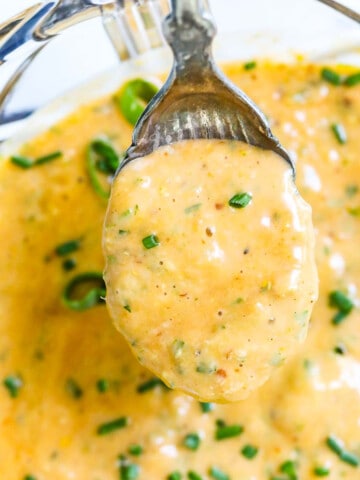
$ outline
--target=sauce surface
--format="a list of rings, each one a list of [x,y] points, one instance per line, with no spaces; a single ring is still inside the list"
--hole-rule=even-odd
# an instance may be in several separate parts
[[[25,146],[21,154],[36,157],[61,149],[63,156],[48,163],[24,170],[3,158],[0,171],[0,268],[1,272],[0,295],[0,477],[7,480],[23,480],[26,474],[40,480],[116,480],[126,478],[165,480],[171,472],[180,471],[184,480],[191,471],[205,480],[214,479],[214,467],[220,469],[233,480],[270,480],[274,477],[292,478],[280,470],[295,471],[299,479],[316,480],[321,467],[329,480],[358,480],[360,473],[360,364],[359,295],[360,273],[360,166],[359,162],[360,86],[332,85],[322,77],[321,67],[260,64],[248,71],[241,65],[226,67],[226,73],[257,102],[270,119],[274,133],[297,158],[297,184],[301,194],[312,207],[316,236],[316,257],[320,281],[320,297],[313,311],[308,338],[297,355],[275,373],[266,384],[244,401],[228,405],[200,403],[192,397],[167,389],[134,359],[126,343],[113,327],[104,304],[80,312],[66,308],[61,299],[63,289],[74,276],[82,272],[102,271],[101,233],[106,203],[92,188],[86,171],[86,147],[95,136],[108,135],[120,152],[128,146],[132,128],[122,117],[111,99],[86,107]],[[342,311],[329,298],[333,291],[343,293],[354,306],[336,325],[332,320]],[[79,239],[79,248],[63,257],[54,253],[57,246]],[[340,144],[332,127],[341,124],[348,138]],[[63,263],[71,258],[77,263],[72,270],[64,270]],[[345,77],[351,71],[336,69]],[[334,448],[334,436],[341,444]]]
[[[268,379],[271,373],[283,363],[306,337],[308,322],[317,293],[317,278],[313,252],[314,242],[310,208],[297,193],[290,166],[276,154],[238,142],[215,140],[198,140],[182,142],[156,151],[127,165],[114,181],[105,224],[104,241],[106,264],[107,304],[116,326],[124,335],[138,360],[173,388],[178,388],[204,401],[234,401],[242,399]]]

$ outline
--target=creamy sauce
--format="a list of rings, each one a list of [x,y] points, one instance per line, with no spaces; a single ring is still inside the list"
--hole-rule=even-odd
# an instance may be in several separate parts
[[[314,243],[310,207],[301,199],[294,185],[291,168],[283,159],[273,153],[241,143],[212,140],[199,140],[179,143],[170,147],[163,147],[145,158],[138,159],[128,164],[114,182],[105,225],[105,240],[107,303],[116,326],[125,336],[139,361],[160,377],[172,388],[179,388],[205,401],[235,401],[243,398],[267,380],[273,370],[280,366],[306,337],[308,322],[317,293],[317,279],[313,253]]]
[[[113,327],[104,304],[79,312],[68,309],[61,301],[62,289],[74,275],[86,271],[101,271],[104,265],[101,249],[101,233],[106,204],[92,189],[85,169],[85,150],[91,139],[100,134],[109,135],[120,152],[130,142],[131,128],[120,115],[111,99],[86,107],[25,146],[22,153],[33,158],[60,149],[64,156],[46,164],[24,171],[4,158],[0,171],[0,277],[0,363],[1,383],[11,375],[22,380],[14,399],[5,385],[0,385],[0,475],[2,479],[19,480],[30,474],[38,480],[115,480],[121,478],[119,455],[125,455],[129,463],[139,467],[138,479],[165,480],[171,471],[179,470],[185,480],[189,471],[194,471],[205,480],[215,478],[207,472],[216,465],[233,480],[269,480],[273,477],[289,478],[278,470],[285,461],[295,461],[299,480],[317,480],[314,469],[320,467],[329,469],[328,480],[359,480],[360,468],[347,463],[326,444],[327,437],[334,434],[343,442],[347,452],[360,457],[360,332],[359,328],[360,240],[360,166],[359,162],[360,86],[333,86],[321,78],[320,68],[313,66],[258,65],[255,69],[246,72],[241,64],[226,68],[226,73],[256,101],[269,117],[275,134],[297,158],[297,183],[301,194],[312,207],[316,236],[316,257],[320,281],[320,296],[312,315],[308,337],[298,354],[275,373],[269,381],[246,400],[228,405],[201,405],[192,397],[165,389],[151,379],[155,377],[135,360],[126,343]],[[331,321],[339,309],[329,306],[329,293],[340,290],[351,299],[355,308],[336,326]],[[96,431],[103,424],[122,417],[128,418],[127,425],[100,436]],[[53,254],[56,246],[80,238],[79,249],[64,257]],[[347,134],[347,142],[340,145],[331,128],[334,123],[342,124]],[[230,428],[235,437],[218,440],[214,437],[223,423]],[[247,444],[259,449],[251,460],[240,453]],[[77,262],[74,269],[66,272],[61,264],[71,257]],[[136,456],[128,450],[133,444],[140,445],[144,452]]]

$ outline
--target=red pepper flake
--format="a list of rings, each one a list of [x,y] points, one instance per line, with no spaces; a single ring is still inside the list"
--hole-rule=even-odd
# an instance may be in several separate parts
[[[225,370],[223,369],[218,369],[216,372],[216,374],[224,378],[228,377],[227,376],[227,374]]]

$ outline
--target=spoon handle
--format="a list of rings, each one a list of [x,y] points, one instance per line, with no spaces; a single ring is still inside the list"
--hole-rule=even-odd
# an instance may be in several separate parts
[[[360,14],[346,6],[334,0],[317,0],[324,4],[338,11],[348,17],[359,23],[360,23]]]

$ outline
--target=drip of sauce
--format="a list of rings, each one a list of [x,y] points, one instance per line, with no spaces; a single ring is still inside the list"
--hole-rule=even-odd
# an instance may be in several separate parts
[[[305,338],[312,308],[317,295],[317,279],[314,255],[314,238],[311,220],[311,210],[297,192],[290,168],[284,160],[275,154],[240,142],[216,140],[196,140],[163,147],[149,155],[128,164],[114,182],[105,225],[104,252],[107,259],[105,278],[107,286],[107,304],[116,326],[128,341],[137,359],[172,388],[180,389],[204,401],[236,401],[244,398],[268,379],[273,370],[283,364]]]

